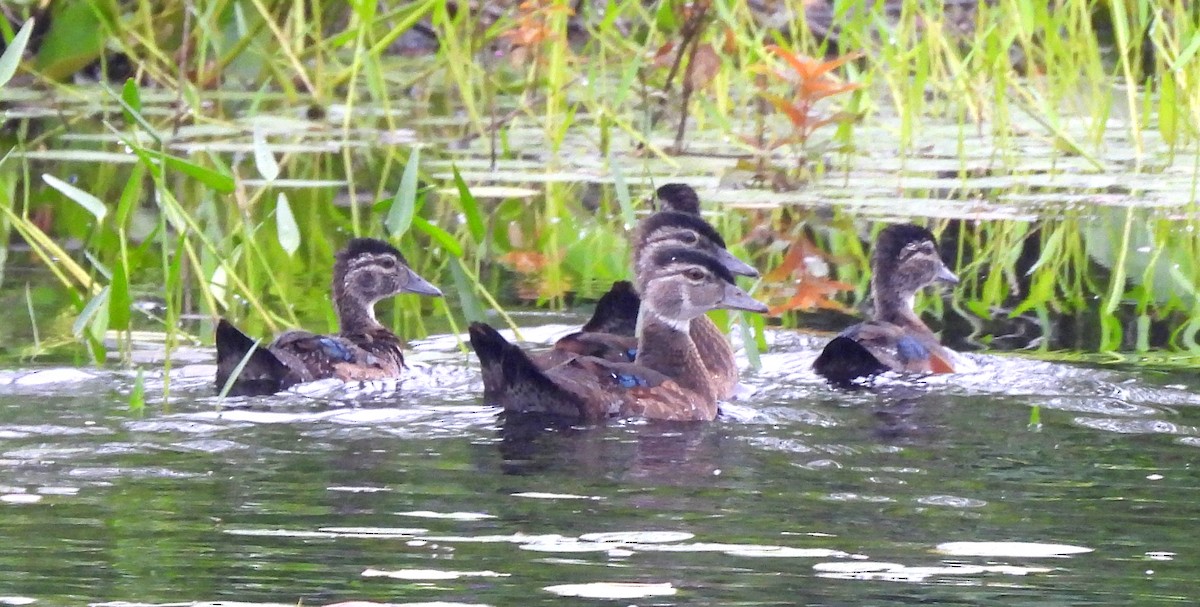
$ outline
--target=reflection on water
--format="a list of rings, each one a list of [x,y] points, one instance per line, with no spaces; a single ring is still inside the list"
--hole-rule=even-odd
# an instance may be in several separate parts
[[[495,411],[479,403],[474,364],[447,335],[417,343],[412,356],[420,371],[402,381],[348,386],[324,382],[270,398],[218,400],[212,396],[207,362],[174,369],[170,400],[161,401],[162,377],[147,378],[149,407],[140,414],[126,409],[131,374],[51,368],[0,372],[0,538],[0,604],[329,604],[348,601],[453,605],[557,604],[565,598],[661,604],[995,604],[1145,604],[1193,602],[1196,559],[1188,532],[1200,517],[1192,463],[1200,438],[1195,380],[1184,374],[1146,375],[1011,357],[977,356],[971,373],[915,381],[886,376],[869,389],[837,392],[808,370],[821,341],[779,332],[760,369],[746,374],[753,393],[713,424],[662,424],[628,420],[600,428],[557,428],[497,419]],[[522,331],[526,340],[548,344],[568,324]],[[1028,425],[1033,406],[1041,409],[1041,427]]]

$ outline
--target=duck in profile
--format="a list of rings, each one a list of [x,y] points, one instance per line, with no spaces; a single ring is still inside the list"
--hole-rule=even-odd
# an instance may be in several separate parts
[[[699,198],[694,189],[685,184],[671,183],[657,188],[656,194],[661,210],[642,220],[635,230],[632,239],[635,277],[651,270],[651,253],[662,248],[679,247],[693,248],[711,254],[732,274],[753,277],[759,276],[758,270],[729,253],[724,240],[714,227],[700,216]],[[632,283],[618,280],[598,302],[592,318],[577,332],[560,339],[549,354],[535,359],[543,368],[561,363],[568,356],[574,354],[596,356],[619,362],[632,361],[636,355],[635,327],[641,300]],[[718,391],[718,399],[727,399],[735,393],[739,377],[736,357],[727,337],[710,318],[701,315],[690,324],[692,338]]]
[[[401,340],[375,318],[374,305],[381,300],[404,292],[437,297],[442,295],[441,291],[411,270],[402,254],[388,243],[377,239],[360,238],[352,240],[335,257],[332,286],[334,308],[339,320],[339,333],[332,335],[320,335],[300,330],[292,330],[279,335],[270,345],[263,347],[224,319],[219,320],[216,330],[217,363],[216,388],[222,391],[242,361],[247,360],[227,392],[231,395],[260,395],[274,393],[300,383],[334,377],[347,381],[398,377],[404,367]]]
[[[481,361],[485,400],[513,413],[546,415],[576,423],[593,423],[616,417],[636,416],[662,420],[713,420],[717,413],[718,391],[691,334],[691,325],[707,311],[722,308],[764,313],[767,308],[734,284],[734,275],[712,254],[686,247],[669,247],[650,252],[646,272],[638,276],[641,301],[636,330],[638,344],[633,362],[617,362],[593,356],[578,356],[546,370],[538,366],[522,349],[504,339],[494,328],[482,323],[472,323],[469,332],[471,345]]]
[[[934,237],[926,228],[910,224],[889,225],[878,235],[871,259],[872,277],[871,286],[874,305],[874,318],[846,329],[826,346],[813,365],[815,372],[836,384],[846,384],[857,378],[868,377],[888,370],[913,373],[951,373],[955,371],[955,354],[941,345],[935,335],[913,310],[914,297],[919,290],[938,281],[956,284],[960,281],[947,267],[939,255]]]

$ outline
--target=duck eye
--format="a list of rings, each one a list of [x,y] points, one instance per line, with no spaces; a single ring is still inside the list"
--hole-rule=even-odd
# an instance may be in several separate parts
[[[691,268],[685,271],[685,275],[689,280],[696,281],[700,281],[704,279],[706,275],[704,271],[700,269],[696,268]]]
[[[380,259],[378,263],[379,266],[385,269],[391,269],[395,268],[396,264],[396,259],[389,257],[385,257]]]

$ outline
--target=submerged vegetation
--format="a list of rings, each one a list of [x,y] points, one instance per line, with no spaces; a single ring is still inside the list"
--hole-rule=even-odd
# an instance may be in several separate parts
[[[594,295],[627,272],[624,234],[654,182],[695,182],[735,252],[770,270],[763,281],[784,324],[833,327],[868,293],[862,218],[929,217],[964,282],[952,299],[925,297],[924,306],[962,341],[982,346],[1105,351],[1200,348],[1200,222],[1195,213],[1200,125],[1200,21],[1190,2],[893,0],[876,2],[588,1],[346,3],[261,0],[74,0],[4,5],[0,36],[8,45],[0,66],[2,138],[11,151],[0,160],[0,267],[4,300],[29,314],[31,332],[9,340],[12,355],[35,356],[78,342],[98,361],[115,349],[128,358],[138,328],[164,332],[167,347],[210,339],[213,317],[229,316],[259,335],[301,323],[320,329],[334,325],[327,283],[333,252],[351,235],[391,237],[420,274],[438,282],[451,300],[398,299],[389,319],[405,337],[452,329],[523,300],[553,307]],[[58,289],[12,275],[33,259],[50,269]],[[56,306],[37,305],[51,291]]]

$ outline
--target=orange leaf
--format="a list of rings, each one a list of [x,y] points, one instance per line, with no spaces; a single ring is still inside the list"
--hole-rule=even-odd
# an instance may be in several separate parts
[[[759,94],[770,103],[779,111],[787,116],[795,128],[800,129],[808,122],[808,115],[805,111],[788,100],[768,92],[763,92]]]
[[[816,70],[819,68],[819,62],[811,58],[790,52],[776,45],[772,44],[766,47],[767,50],[779,57],[789,64],[793,71],[803,79],[811,78],[817,74]]]
[[[711,44],[703,43],[696,48],[689,64],[686,78],[688,86],[694,90],[702,88],[713,80],[719,69],[722,62]]]
[[[737,48],[737,40],[735,30],[731,27],[726,27],[724,31],[724,38],[722,46],[723,51],[728,54],[732,54],[736,52]]]
[[[828,309],[849,312],[848,307],[829,297],[840,291],[853,289],[850,285],[837,281],[813,277],[809,277],[799,282],[796,287],[794,295],[783,303],[770,308],[768,314],[773,315],[779,315],[785,312],[800,309]]]
[[[799,95],[804,98],[813,100],[814,101],[843,93],[860,88],[862,84],[856,83],[845,83],[829,78],[817,78],[803,81],[799,87]]]
[[[672,53],[675,45],[674,41],[668,41],[656,50],[651,61],[651,65],[658,68],[665,68],[670,67],[674,60]]]
[[[775,283],[790,280],[797,269],[804,269],[803,261],[805,256],[804,248],[793,243],[788,249],[780,265],[763,275],[762,280],[765,283]]]
[[[532,274],[540,271],[546,266],[547,261],[544,255],[535,251],[530,251],[514,250],[499,256],[498,261],[516,272],[523,274]]]
[[[829,61],[822,61],[802,55],[790,52],[776,45],[767,45],[767,50],[784,60],[803,81],[817,78],[843,65],[849,61],[859,58],[864,55],[860,50]]]

